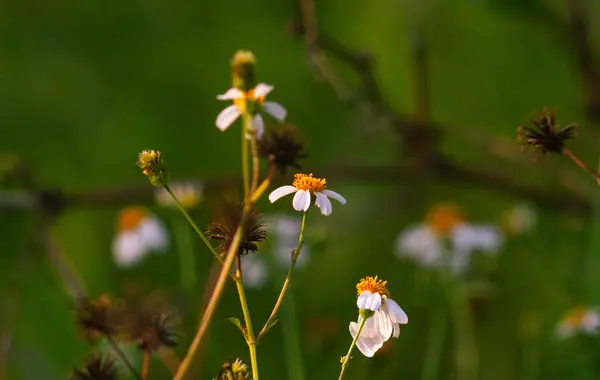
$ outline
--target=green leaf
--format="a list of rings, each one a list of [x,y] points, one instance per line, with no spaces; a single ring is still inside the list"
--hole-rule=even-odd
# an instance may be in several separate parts
[[[276,315],[274,318],[269,321],[269,322],[265,327],[265,333],[267,332],[274,326],[278,323],[279,319]]]
[[[247,342],[248,338],[246,328],[244,327],[239,319],[240,318],[233,317],[229,317],[231,318],[227,318],[227,320],[239,328],[243,335]]]

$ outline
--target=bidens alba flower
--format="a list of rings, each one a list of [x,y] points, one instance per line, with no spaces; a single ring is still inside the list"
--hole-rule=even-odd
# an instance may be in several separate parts
[[[357,303],[360,313],[359,312],[358,322],[351,322],[349,326],[350,333],[354,339],[358,333],[360,325],[365,317],[367,318],[361,331],[357,338],[356,345],[363,355],[371,357],[382,347],[383,343],[392,337],[397,338],[400,334],[400,324],[404,324],[408,323],[408,319],[407,315],[398,304],[390,298],[390,294],[386,287],[387,281],[382,281],[377,276],[363,278],[357,285],[358,296]]]
[[[169,242],[169,238],[166,229],[160,220],[145,209],[141,207],[128,207],[121,212],[118,218],[118,232],[113,241],[113,255],[117,264],[122,267],[130,267],[142,260],[148,254],[152,252],[162,252],[167,249]]]
[[[477,250],[489,253],[496,253],[501,247],[503,240],[502,234],[497,228],[487,225],[476,225],[465,222],[460,209],[455,204],[442,204],[433,208],[427,216],[425,222],[408,228],[399,235],[396,242],[397,254],[399,258],[407,257],[424,266],[431,267],[448,267],[455,273],[461,273],[468,269],[472,253]]]
[[[315,197],[315,205],[320,208],[322,215],[330,215],[332,211],[332,205],[328,197],[332,198],[344,205],[347,201],[339,194],[333,191],[326,189],[326,178],[315,178],[312,173],[308,175],[304,174],[296,174],[292,186],[288,185],[282,186],[276,189],[268,196],[271,203],[288,194],[295,193],[293,200],[293,206],[295,210],[306,212],[310,206],[312,193]]]
[[[597,333],[600,326],[600,311],[596,308],[590,308],[583,306],[578,306],[570,310],[563,316],[556,329],[557,337],[563,339],[568,338],[578,333],[593,334]]]
[[[282,123],[287,115],[286,109],[280,104],[275,102],[265,101],[265,97],[275,88],[273,86],[263,83],[259,83],[252,89],[246,92],[236,88],[231,88],[224,94],[218,95],[216,99],[223,100],[232,100],[234,104],[223,109],[216,118],[216,126],[222,131],[227,130],[235,120],[237,120],[243,113],[247,112],[253,115],[252,126],[255,130],[256,139],[261,139],[264,132],[264,120],[259,112],[264,111]],[[246,138],[251,138],[248,134]]]

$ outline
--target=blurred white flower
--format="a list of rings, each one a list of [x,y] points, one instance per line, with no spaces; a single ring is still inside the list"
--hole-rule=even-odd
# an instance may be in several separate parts
[[[154,252],[158,253],[163,252],[168,248],[169,242],[169,237],[166,229],[160,220],[143,207],[128,207],[121,211],[118,217],[118,230],[113,240],[113,256],[116,263],[121,267],[130,267],[138,263],[148,254]]]
[[[600,313],[598,308],[591,308],[583,306],[577,306],[565,313],[556,328],[556,334],[558,338],[565,339],[570,337],[578,333],[591,334],[596,334],[600,326]]]
[[[426,267],[449,267],[454,273],[462,273],[468,268],[472,254],[475,250],[487,253],[497,253],[503,242],[503,236],[499,229],[490,225],[477,225],[464,222],[459,208],[451,204],[443,204],[435,207],[428,215],[425,223],[410,227],[400,233],[396,241],[396,253],[399,258],[408,258]]]
[[[293,200],[293,206],[296,211],[301,211],[306,212],[310,206],[313,193],[315,197],[315,205],[320,208],[322,215],[330,215],[332,211],[332,205],[328,197],[332,198],[344,205],[347,201],[339,194],[333,191],[326,189],[326,179],[313,177],[312,173],[308,175],[304,174],[295,174],[295,178],[292,185],[288,185],[282,186],[276,189],[268,196],[271,203],[275,202],[280,198],[289,194],[295,193]]]
[[[508,233],[515,234],[522,234],[527,233],[533,230],[537,223],[537,213],[534,207],[528,203],[519,203],[507,211],[504,215],[504,221]]]
[[[404,324],[408,323],[408,319],[407,315],[397,303],[389,297],[389,293],[386,287],[386,281],[382,281],[376,276],[363,278],[357,285],[358,294],[357,303],[360,313],[359,312],[358,322],[350,322],[349,327],[350,334],[355,338],[365,314],[368,318],[357,340],[356,345],[363,355],[371,358],[383,345],[390,337],[398,338],[400,334],[400,324]],[[365,310],[373,313],[364,314]]]
[[[272,246],[274,257],[278,265],[285,269],[289,268],[291,261],[291,254],[297,245],[301,227],[301,218],[283,214],[266,215],[264,219],[267,228],[270,232],[271,240],[274,244]],[[306,242],[306,235],[305,242],[301,252],[296,261],[296,268],[302,268],[306,266],[310,260],[310,247]]]
[[[169,183],[169,186],[183,207],[187,209],[193,209],[199,204],[202,199],[203,191],[203,184],[199,181],[184,181],[180,182],[173,182]],[[164,187],[157,187],[154,192],[155,200],[160,206],[173,208],[177,207],[172,197]]]
[[[268,278],[268,269],[267,265],[263,259],[255,254],[250,254],[242,256],[242,282],[250,288],[262,288],[266,282]]]
[[[254,88],[247,92],[242,91],[236,88],[230,88],[223,94],[216,97],[220,100],[232,100],[234,104],[227,107],[221,111],[217,117],[215,124],[222,131],[227,130],[241,115],[248,107],[251,103],[250,109],[257,107],[259,111],[264,111],[272,116],[279,121],[283,122],[287,114],[286,110],[280,103],[265,101],[265,97],[275,88],[273,86],[263,83],[259,83]],[[256,112],[253,117],[253,127],[256,131],[256,139],[261,139],[264,132],[264,121],[260,113]],[[246,138],[251,138],[248,134]]]

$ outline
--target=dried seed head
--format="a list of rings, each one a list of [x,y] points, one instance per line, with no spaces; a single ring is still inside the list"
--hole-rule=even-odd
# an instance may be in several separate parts
[[[225,254],[229,249],[238,226],[242,219],[243,209],[243,204],[233,204],[229,203],[224,206],[222,211],[214,222],[207,228],[206,233],[209,238],[222,241],[218,249]],[[258,250],[258,245],[261,241],[265,240],[268,234],[265,224],[260,220],[261,216],[253,207],[246,218],[243,228],[243,233],[241,242],[239,246],[238,255],[244,255]]]
[[[305,152],[305,144],[299,140],[296,127],[292,124],[286,123],[274,128],[270,128],[260,142],[259,150],[261,155],[267,159],[271,165],[275,165],[281,174],[286,174],[288,166],[297,169],[301,169],[301,165],[297,162],[309,156]]]
[[[115,358],[108,354],[104,361],[100,355],[93,355],[87,360],[84,368],[80,370],[76,369],[71,375],[70,380],[117,380],[118,376],[118,372],[115,363]]]
[[[136,165],[142,169],[144,175],[148,177],[152,185],[156,187],[160,187],[165,186],[168,182],[168,177],[167,172],[163,164],[162,155],[160,151],[152,150],[145,150],[139,153]]]
[[[107,295],[101,295],[98,299],[92,300],[85,298],[80,301],[76,309],[76,322],[84,335],[89,341],[94,341],[104,336],[111,336],[118,332],[118,308],[110,299]]]
[[[566,140],[573,139],[576,135],[576,131],[577,125],[571,124],[564,126],[559,126],[556,122],[554,110],[549,111],[544,108],[537,119],[531,121],[534,126],[528,127],[522,125],[518,127],[517,134],[517,138],[521,146],[521,150],[530,149],[540,157],[549,153],[562,154],[564,149]]]

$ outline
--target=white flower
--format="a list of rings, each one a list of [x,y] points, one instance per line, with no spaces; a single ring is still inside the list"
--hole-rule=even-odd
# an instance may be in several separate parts
[[[420,224],[408,228],[399,235],[396,241],[396,253],[399,258],[407,257],[426,267],[448,267],[456,273],[462,273],[468,268],[472,253],[478,251],[492,254],[498,252],[503,242],[503,236],[499,229],[493,226],[470,224],[462,221],[455,207],[442,206],[436,209],[429,215],[427,223]]]
[[[278,265],[285,269],[289,268],[291,260],[291,252],[297,247],[301,226],[301,220],[300,218],[279,214],[265,216],[264,220],[270,232],[270,236],[274,236],[273,253],[276,261]],[[310,247],[305,241],[300,254],[297,258],[296,264],[296,268],[303,268],[308,264],[310,257]]]
[[[122,211],[119,216],[119,230],[113,241],[113,256],[117,264],[121,267],[130,267],[138,263],[148,254],[154,252],[163,252],[168,248],[169,242],[169,237],[165,227],[159,219],[142,208],[138,207],[129,207]]]
[[[593,334],[597,333],[600,326],[600,311],[596,308],[590,308],[582,306],[578,306],[568,311],[563,317],[557,326],[556,331],[557,337],[564,339],[572,336],[579,332],[587,334]]]
[[[378,349],[382,347],[383,343],[392,337],[397,338],[400,334],[400,324],[404,324],[408,323],[408,319],[407,315],[396,302],[387,296],[386,282],[380,280],[376,277],[367,277],[357,284],[359,295],[357,299],[357,305],[360,311],[369,310],[374,313],[367,319],[361,331],[356,343],[357,348],[367,357],[372,357]],[[349,329],[351,336],[355,338],[363,318],[359,313],[358,322],[350,322]]]
[[[295,193],[293,200],[293,206],[295,210],[306,212],[310,206],[313,193],[315,197],[315,205],[320,208],[322,215],[330,215],[332,211],[332,205],[328,197],[332,198],[344,205],[347,201],[339,194],[333,191],[326,189],[326,178],[314,178],[312,173],[308,175],[304,174],[296,174],[292,186],[288,185],[282,186],[276,189],[268,196],[271,203],[288,194]]]
[[[261,288],[266,282],[268,278],[268,269],[267,265],[262,258],[255,255],[246,255],[242,257],[242,280],[244,284],[251,288]]]
[[[186,181],[182,182],[171,182],[169,185],[171,189],[183,207],[187,209],[191,209],[197,206],[201,202],[203,191],[203,184],[199,181]],[[175,208],[177,207],[172,197],[164,187],[156,187],[154,193],[155,199],[158,204],[164,207],[170,207]]]
[[[233,100],[234,104],[227,107],[220,112],[216,119],[216,126],[222,131],[227,130],[235,120],[237,120],[246,109],[249,102],[258,107],[258,110],[263,110],[281,122],[285,120],[287,113],[286,109],[280,104],[275,102],[265,101],[265,97],[275,88],[273,86],[263,83],[259,83],[254,88],[247,92],[242,91],[236,88],[230,88],[223,94],[216,97],[220,100]],[[264,121],[262,117],[259,113],[254,113],[252,125],[256,132],[257,139],[261,138],[264,132]],[[251,138],[248,134],[246,138]]]

